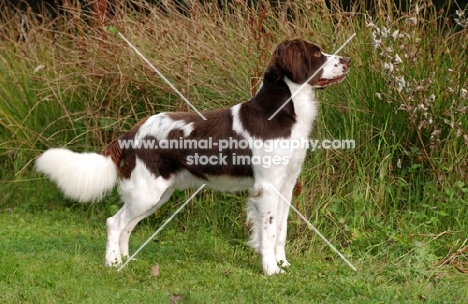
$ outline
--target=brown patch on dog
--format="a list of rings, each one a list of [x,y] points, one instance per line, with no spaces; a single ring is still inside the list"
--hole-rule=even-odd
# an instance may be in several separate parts
[[[287,40],[278,45],[274,52],[269,66],[273,66],[278,69],[280,78],[287,76],[292,81],[299,84],[303,83],[310,77],[325,63],[326,59],[317,45],[313,43],[300,39],[295,39],[291,40]],[[319,71],[309,83],[311,85],[315,85],[323,72]]]
[[[146,122],[147,118],[139,121],[132,129],[113,141],[101,151],[102,156],[110,156],[112,160],[115,164],[117,168],[119,175],[125,178],[129,178],[135,166],[135,153],[132,147],[122,149],[119,143],[120,140],[134,140],[134,138],[143,123]]]

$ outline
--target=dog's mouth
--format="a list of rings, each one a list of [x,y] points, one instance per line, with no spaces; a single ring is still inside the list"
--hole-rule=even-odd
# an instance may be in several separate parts
[[[335,84],[340,82],[348,75],[346,74],[342,74],[344,75],[331,79],[320,78],[317,82],[318,85],[322,87],[323,87]]]

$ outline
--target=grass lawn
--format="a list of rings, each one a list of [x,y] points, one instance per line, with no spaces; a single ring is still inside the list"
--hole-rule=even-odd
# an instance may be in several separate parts
[[[309,246],[297,245],[293,239],[288,249],[292,265],[284,275],[268,277],[262,275],[258,256],[238,238],[239,232],[221,229],[216,225],[203,227],[184,222],[184,211],[157,236],[155,242],[151,242],[120,273],[103,265],[105,245],[105,218],[111,213],[118,198],[114,194],[101,204],[84,206],[67,203],[47,181],[39,180],[12,184],[0,184],[3,192],[10,193],[0,201],[0,214],[2,225],[0,236],[2,243],[0,254],[0,303],[133,303],[138,302],[161,303],[313,303],[317,302],[336,303],[464,303],[468,295],[467,277],[449,266],[435,267],[437,260],[424,251],[424,245],[393,260],[383,254],[370,255],[364,251],[350,250],[347,255],[359,271],[355,273],[313,236]],[[136,250],[168,216],[163,215],[144,221],[137,228],[131,240],[131,250]],[[152,275],[152,267],[158,263],[160,268],[157,276]],[[390,244],[381,250],[399,251]],[[166,212],[175,210],[174,204],[168,203]]]

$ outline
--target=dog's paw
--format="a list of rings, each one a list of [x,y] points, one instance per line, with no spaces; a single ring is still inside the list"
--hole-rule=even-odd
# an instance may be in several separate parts
[[[273,267],[267,267],[267,269],[263,269],[264,274],[269,276],[272,275],[276,275],[285,273],[285,271],[279,267],[277,266]]]
[[[117,254],[113,252],[112,254],[106,255],[105,261],[105,265],[108,267],[116,267],[121,265],[122,263],[122,258],[120,254]]]
[[[277,265],[279,264],[275,262],[277,261],[272,261],[268,262],[264,262],[263,265],[263,271],[265,275],[273,275],[285,273],[281,266]]]
[[[291,265],[286,259],[282,259],[278,261],[277,264],[280,268],[285,268],[290,266]]]

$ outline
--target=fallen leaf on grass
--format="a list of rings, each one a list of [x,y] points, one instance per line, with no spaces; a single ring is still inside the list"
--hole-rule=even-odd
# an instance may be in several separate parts
[[[181,294],[172,294],[169,298],[169,302],[172,303],[177,303],[182,301],[183,299],[183,295]]]
[[[159,276],[160,270],[160,266],[161,265],[157,264],[153,266],[151,271],[151,275],[157,277],[155,276]]]

